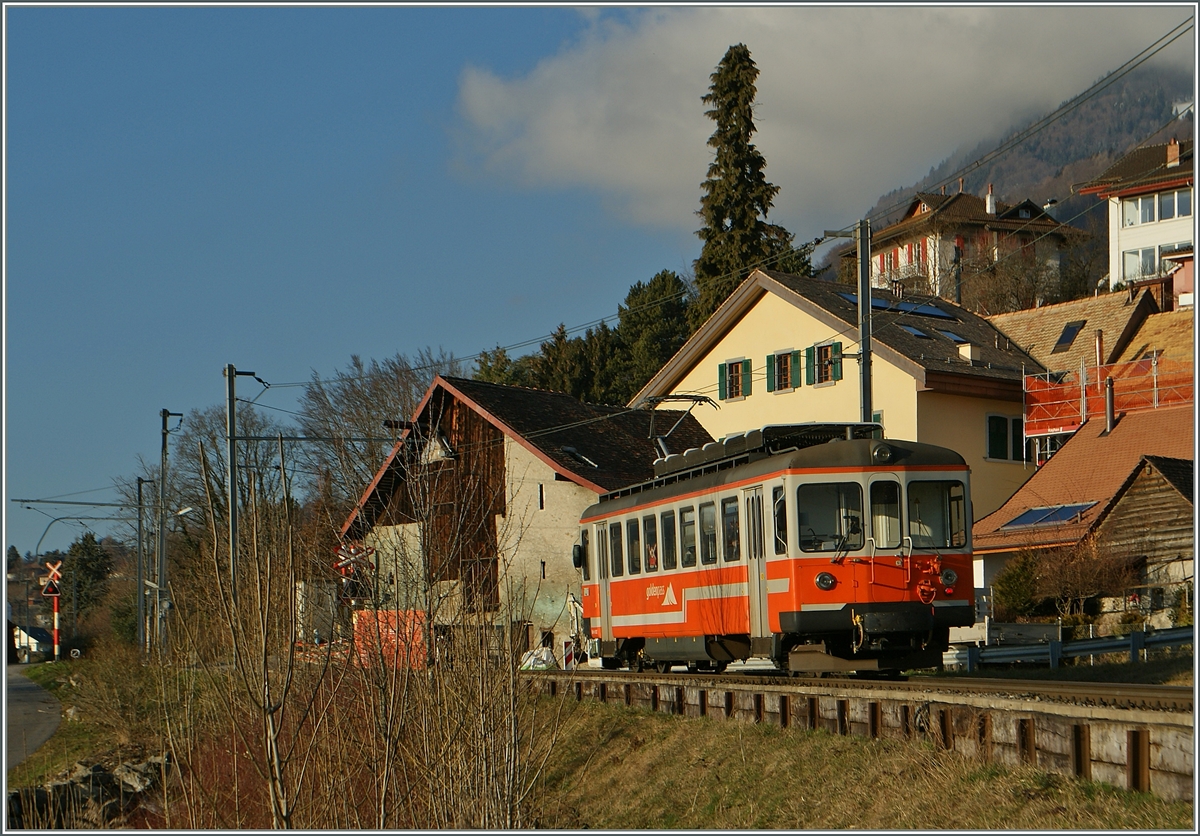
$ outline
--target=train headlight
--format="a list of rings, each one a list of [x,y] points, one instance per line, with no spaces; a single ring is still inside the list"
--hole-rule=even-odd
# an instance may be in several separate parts
[[[950,568],[944,568],[940,574],[940,579],[943,586],[952,587],[957,582],[958,576],[954,570]]]
[[[824,591],[832,590],[836,584],[836,578],[830,572],[821,572],[816,575],[815,582],[817,587]]]
[[[886,445],[880,444],[873,449],[872,453],[872,457],[875,462],[881,464],[885,464],[891,461],[892,457],[892,450]]]

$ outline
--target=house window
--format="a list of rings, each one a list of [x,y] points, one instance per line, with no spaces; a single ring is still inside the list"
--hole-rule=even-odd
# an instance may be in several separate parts
[[[1018,211],[1019,218],[1024,219],[1029,219],[1031,216],[1030,210],[1027,208],[1023,208]]]
[[[1122,256],[1123,270],[1123,280],[1135,280],[1154,275],[1156,271],[1156,248],[1150,247],[1136,250],[1125,251]]]
[[[1178,217],[1184,217],[1192,215],[1191,200],[1191,189],[1165,192],[1158,195],[1158,212],[1159,220],[1168,220]]]
[[[810,385],[817,385],[834,382],[842,379],[842,346],[840,342],[834,342],[821,345],[810,346],[805,353],[806,364],[805,377],[805,382]]]
[[[718,394],[720,400],[733,400],[751,395],[752,387],[752,372],[751,361],[747,359],[736,359],[718,365]]]
[[[786,350],[769,355],[766,359],[767,383],[767,392],[789,391],[800,386],[800,351]]]
[[[1025,447],[1023,431],[1023,419],[1019,416],[988,415],[987,420],[987,460],[1016,461],[1024,462]]]
[[[1077,320],[1066,323],[1051,353],[1058,353],[1066,351],[1070,349],[1075,339],[1086,323],[1086,320]]]

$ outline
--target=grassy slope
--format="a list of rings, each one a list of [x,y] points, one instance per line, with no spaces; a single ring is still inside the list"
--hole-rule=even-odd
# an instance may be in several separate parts
[[[567,715],[537,795],[538,826],[555,828],[884,829],[1070,829],[1192,829],[1193,806],[1046,774],[1030,768],[1012,769],[972,762],[922,744],[835,736],[825,733],[650,714],[586,702],[567,705]],[[77,761],[108,760],[134,754],[130,737],[85,716],[79,722],[63,722],[54,736],[26,762],[8,773],[8,786],[31,786],[48,779]],[[1140,665],[1118,664],[1023,670],[1010,674],[1033,678],[1192,684],[1191,654],[1164,658]],[[71,673],[98,664],[111,676],[114,669],[93,661],[32,666],[29,677],[72,703]]]
[[[1193,806],[1036,771],[976,763],[921,743],[881,741],[733,722],[683,718],[585,702],[572,708],[545,777],[538,826],[554,828],[879,829],[1177,829],[1192,830]]]

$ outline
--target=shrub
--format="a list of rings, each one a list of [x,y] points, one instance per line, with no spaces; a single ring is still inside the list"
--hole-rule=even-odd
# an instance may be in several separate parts
[[[1023,551],[1016,554],[1003,568],[993,581],[992,588],[997,618],[1002,621],[1013,621],[1030,616],[1036,609],[1040,599],[1037,593],[1039,578],[1040,559],[1035,553]]]

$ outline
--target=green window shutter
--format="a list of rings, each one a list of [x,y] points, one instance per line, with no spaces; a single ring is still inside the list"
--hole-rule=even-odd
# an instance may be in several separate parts
[[[811,346],[805,349],[805,384],[812,386],[815,382],[815,347]]]
[[[726,385],[726,365],[723,363],[718,365],[718,380],[719,400],[725,400],[727,396]]]
[[[831,379],[835,381],[842,379],[842,366],[841,355],[842,345],[839,341],[832,343],[832,351],[833,359],[831,365]]]
[[[768,355],[766,361],[766,388],[767,392],[771,392],[775,391],[775,355]]]
[[[792,388],[799,388],[801,380],[801,352],[797,350],[792,352],[791,356],[790,381]]]
[[[752,392],[752,362],[749,358],[742,361],[742,396],[750,396]]]

